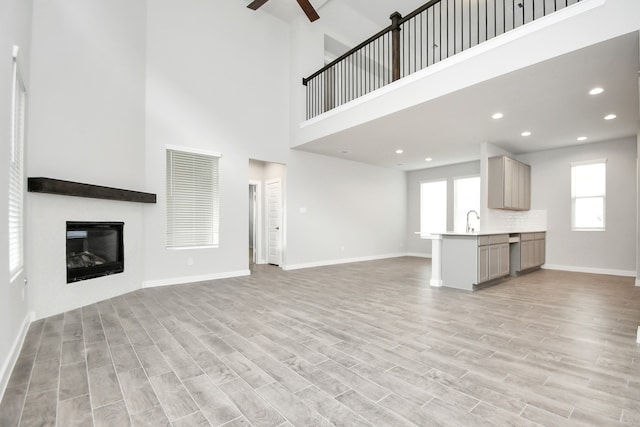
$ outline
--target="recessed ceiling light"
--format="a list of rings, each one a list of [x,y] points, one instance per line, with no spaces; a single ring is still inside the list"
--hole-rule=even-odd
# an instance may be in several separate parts
[[[531,132],[529,131],[525,131],[521,133],[521,136],[526,137],[531,135]]]
[[[590,95],[596,95],[600,94],[604,92],[604,89],[600,87],[596,87],[592,89],[589,92]]]
[[[429,157],[424,159],[426,160],[424,161],[428,162],[431,162],[433,159]]]
[[[577,141],[583,141],[587,140],[587,137],[585,136],[581,136],[577,138]]]
[[[351,151],[347,150],[340,150],[339,153],[342,154],[346,155],[347,154],[351,154]]]
[[[404,164],[400,163],[395,164],[398,166],[404,166]]]
[[[612,120],[616,118],[617,116],[614,114],[610,114],[606,116],[603,118],[606,120]]]
[[[404,152],[403,149],[398,149],[394,152],[397,154],[402,154]]]
[[[492,115],[493,120],[494,119],[501,119],[503,116],[503,114],[499,112]]]

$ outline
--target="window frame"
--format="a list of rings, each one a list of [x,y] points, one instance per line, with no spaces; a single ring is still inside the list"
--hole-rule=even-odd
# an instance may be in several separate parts
[[[13,46],[12,96],[11,119],[11,132],[9,166],[8,213],[8,239],[9,271],[10,283],[14,282],[23,272],[25,268],[25,246],[24,242],[25,214],[24,192],[25,188],[25,152],[27,101],[27,88],[22,76],[19,58],[19,46]]]
[[[570,164],[571,184],[571,231],[606,231],[606,199],[607,189],[606,190],[607,183],[607,158],[601,158],[599,159],[594,159],[585,161],[573,162]],[[603,164],[605,169],[604,178],[604,193],[600,195],[578,196],[575,195],[576,189],[576,177],[574,172],[576,167],[585,166],[596,165],[598,164]],[[593,198],[602,198],[602,227],[576,227],[576,199],[590,199]]]
[[[420,181],[420,234],[436,234],[443,233],[447,231],[448,218],[448,208],[449,198],[448,194],[449,190],[449,184],[448,179],[439,178],[439,179]],[[423,219],[424,197],[424,193],[423,189],[425,184],[434,184],[437,183],[444,183],[445,188],[444,211],[444,228],[441,230],[427,230],[423,228],[424,223]]]
[[[481,202],[482,185],[481,176],[478,174],[468,175],[460,176],[452,178],[453,190],[453,210],[452,214],[453,222],[453,230],[457,232],[461,232],[456,229],[456,212],[458,211],[457,204],[457,188],[456,184],[458,180],[462,180],[476,178],[478,179],[479,190],[478,195],[478,207],[479,208],[475,209],[479,217],[482,203]],[[480,228],[480,219],[477,219],[478,227],[477,232]],[[466,228],[466,217],[464,224]],[[466,229],[462,231],[466,232]]]
[[[223,156],[219,153],[206,150],[182,146],[166,145],[165,150],[166,209],[165,210],[166,217],[165,232],[165,249],[172,250],[207,249],[218,248],[220,245],[220,176],[220,160]],[[188,244],[180,245],[172,244],[170,235],[171,231],[170,211],[171,207],[170,200],[172,192],[170,186],[173,181],[169,181],[174,175],[170,176],[169,151],[190,155],[205,157],[209,157],[213,159],[212,181],[211,210],[211,243],[205,244]]]

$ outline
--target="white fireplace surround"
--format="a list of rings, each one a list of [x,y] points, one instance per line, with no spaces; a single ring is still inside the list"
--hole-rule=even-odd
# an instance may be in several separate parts
[[[143,280],[143,261],[142,246],[144,238],[143,215],[145,205],[127,202],[73,197],[36,193],[27,193],[27,216],[30,227],[26,239],[26,258],[30,268],[27,272],[28,284],[28,298],[33,311],[33,317],[37,319],[49,316],[130,292],[139,289]],[[87,221],[124,222],[124,248],[126,259],[124,272],[117,274],[66,284],[66,221]]]

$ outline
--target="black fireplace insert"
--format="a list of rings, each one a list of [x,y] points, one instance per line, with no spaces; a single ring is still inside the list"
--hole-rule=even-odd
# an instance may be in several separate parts
[[[67,283],[73,282],[124,272],[123,222],[72,222],[68,221],[66,231],[66,251],[67,273]]]

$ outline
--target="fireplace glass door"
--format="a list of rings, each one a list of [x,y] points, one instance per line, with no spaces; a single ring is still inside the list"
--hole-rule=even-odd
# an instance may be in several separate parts
[[[67,283],[99,277],[112,274],[124,272],[123,222],[67,222],[66,241]]]

